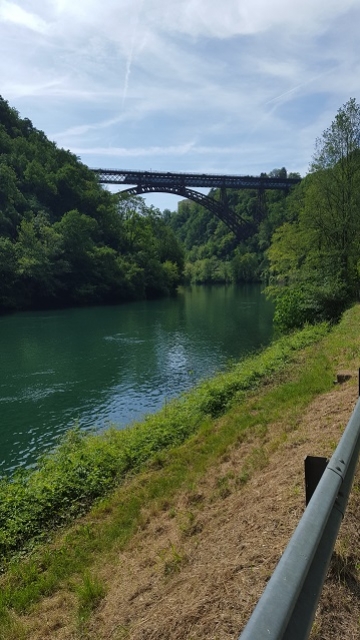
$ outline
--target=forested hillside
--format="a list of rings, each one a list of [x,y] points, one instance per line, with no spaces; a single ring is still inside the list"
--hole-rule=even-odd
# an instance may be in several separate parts
[[[147,208],[140,198],[122,199],[109,193],[99,185],[92,172],[68,151],[60,149],[26,119],[20,118],[16,110],[0,97],[0,311],[86,304],[112,303],[164,295],[174,291],[181,278],[183,263],[182,251],[172,232],[155,209]]]
[[[254,282],[262,280],[266,277],[268,266],[266,252],[270,245],[273,232],[291,216],[286,204],[288,193],[283,191],[267,191],[259,194],[257,190],[227,190],[226,195],[229,208],[242,218],[254,224],[254,233],[246,240],[239,242],[227,226],[213,214],[200,205],[189,200],[185,200],[179,203],[177,213],[165,212],[165,219],[174,231],[177,237],[184,245],[186,258],[185,267],[185,281],[189,283],[205,283]],[[287,177],[286,168],[270,171],[269,177]],[[208,194],[215,199],[220,199],[220,191],[215,189]],[[289,174],[289,177],[298,177],[298,174]]]
[[[270,281],[268,292],[276,302],[275,320],[280,328],[284,330],[301,326],[305,323],[325,320],[336,321],[345,308],[359,297],[360,275],[360,107],[352,97],[338,112],[330,126],[316,142],[309,175],[294,189],[287,201],[287,207],[290,214],[287,220],[273,235],[271,246],[268,252]]]

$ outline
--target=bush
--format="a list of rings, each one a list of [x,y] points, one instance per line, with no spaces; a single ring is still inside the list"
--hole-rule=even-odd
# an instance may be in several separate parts
[[[334,323],[338,322],[343,312],[351,303],[353,299],[350,288],[339,278],[335,279],[325,279],[321,284],[317,283],[308,283],[285,287],[276,293],[275,305],[274,322],[275,326],[283,333],[301,328],[306,324],[314,324],[324,322]]]

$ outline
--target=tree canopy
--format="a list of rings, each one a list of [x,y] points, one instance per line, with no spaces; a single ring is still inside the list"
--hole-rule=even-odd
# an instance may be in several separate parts
[[[183,243],[185,251],[185,280],[189,283],[196,283],[259,282],[266,277],[268,265],[266,251],[270,245],[272,234],[290,216],[287,206],[288,193],[283,191],[269,191],[259,194],[257,190],[231,190],[226,191],[228,205],[234,213],[249,222],[254,231],[240,243],[227,226],[202,206],[189,200],[180,201],[177,213],[166,212],[165,219],[174,231],[179,241]],[[268,177],[287,177],[287,171],[284,167],[270,172]],[[214,189],[208,194],[215,199],[221,199],[220,190]],[[290,174],[289,177],[299,177],[298,174]]]
[[[147,208],[140,198],[119,197],[103,189],[92,172],[72,153],[59,148],[40,131],[34,128],[29,119],[24,119],[0,96],[0,311],[85,304],[112,303],[170,294],[175,290],[181,278],[183,266],[183,253],[171,229],[167,227],[158,210]]]
[[[360,107],[352,97],[338,112],[331,125],[316,142],[309,175],[294,190],[287,203],[292,208],[292,219],[275,231],[268,253],[271,283],[268,292],[275,299],[276,305],[275,319],[281,328],[287,329],[318,320],[336,320],[349,303],[357,298],[359,289],[360,243],[359,210],[360,202]]]

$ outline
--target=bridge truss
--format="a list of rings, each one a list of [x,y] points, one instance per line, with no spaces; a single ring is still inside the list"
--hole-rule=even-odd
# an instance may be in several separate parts
[[[99,182],[106,184],[129,185],[135,185],[130,188],[120,191],[133,195],[140,195],[153,192],[160,192],[171,193],[195,201],[206,208],[218,217],[232,230],[239,240],[244,240],[255,231],[255,225],[239,216],[229,208],[226,195],[226,189],[255,189],[258,193],[259,202],[263,202],[264,191],[268,189],[287,190],[299,182],[300,178],[286,178],[261,176],[257,177],[247,176],[166,172],[148,171],[136,171],[108,169],[93,169],[92,171],[97,175]],[[189,187],[207,187],[211,189],[220,188],[220,201],[195,190]]]

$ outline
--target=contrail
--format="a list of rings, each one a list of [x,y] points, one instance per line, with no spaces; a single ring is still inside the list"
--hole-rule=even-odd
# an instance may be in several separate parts
[[[130,50],[126,60],[126,64],[124,84],[122,103],[123,107],[126,100],[129,86],[129,81],[134,52],[135,45],[138,29],[140,15],[143,8],[144,0],[140,0],[136,14],[135,18],[135,22],[132,36]]]
[[[298,90],[308,85],[322,77],[327,75],[331,73],[341,65],[337,65],[299,84],[287,91],[271,99],[264,103],[266,105],[272,104],[272,108],[259,119],[253,128],[248,131],[246,137],[252,135],[259,129],[263,122],[267,120],[277,108],[281,102],[281,99],[294,93]]]
[[[271,99],[265,103],[266,105],[275,102],[288,95],[307,85],[308,85],[324,76],[328,75],[329,74],[340,65],[335,65],[335,66],[309,79],[297,85],[291,89]]]

